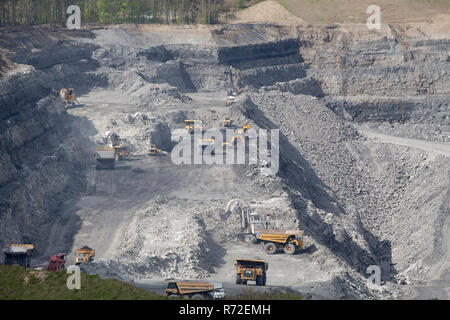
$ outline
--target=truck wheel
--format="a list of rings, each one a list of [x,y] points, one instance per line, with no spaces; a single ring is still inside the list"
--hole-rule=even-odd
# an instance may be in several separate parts
[[[264,246],[265,251],[269,254],[274,254],[276,251],[276,245],[274,243],[270,242],[268,244],[267,242]]]
[[[296,249],[295,245],[291,243],[289,243],[284,246],[284,251],[286,254],[293,255],[295,253]]]
[[[263,284],[263,277],[261,276],[257,276],[256,281],[256,286],[262,286]]]
[[[286,245],[284,247],[284,253],[289,254],[294,254],[295,252],[295,245],[291,243],[286,243]]]
[[[196,300],[205,300],[205,297],[201,294],[194,294],[191,298],[191,299]]]
[[[239,285],[240,285],[242,281],[241,282],[241,278],[239,274],[236,274],[236,284]]]

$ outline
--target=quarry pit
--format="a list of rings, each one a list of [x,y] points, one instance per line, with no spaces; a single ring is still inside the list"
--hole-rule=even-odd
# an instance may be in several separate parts
[[[69,30],[52,26],[12,27],[0,34],[0,69],[0,246],[10,243],[34,243],[36,248],[35,266],[45,263],[54,252],[72,252],[86,244],[96,249],[96,259],[82,268],[91,273],[131,281],[142,286],[169,278],[204,279],[234,283],[234,259],[241,257],[265,259],[271,268],[267,286],[288,288],[316,298],[360,299],[449,298],[450,278],[449,262],[450,76],[450,29],[430,24],[386,25],[376,32],[361,25],[288,25],[247,23],[210,26],[115,25]],[[171,161],[172,135],[183,130],[185,119],[200,119],[204,129],[218,127],[224,117],[231,117],[235,124],[270,130],[280,129],[280,167],[276,175],[262,175],[262,165],[176,165]],[[236,198],[254,211],[274,216],[283,227],[302,230],[306,251],[296,255],[267,255],[262,248],[245,240],[235,212],[227,213],[227,204]],[[114,171],[95,169],[94,149],[103,143],[109,131],[126,138],[135,148],[134,158],[120,163]],[[58,94],[61,88],[75,88],[79,104],[67,109]],[[383,286],[368,284],[367,266],[380,266]],[[233,105],[226,107],[227,90],[234,85],[244,89]],[[166,154],[156,157],[145,156],[150,143],[156,143]]]

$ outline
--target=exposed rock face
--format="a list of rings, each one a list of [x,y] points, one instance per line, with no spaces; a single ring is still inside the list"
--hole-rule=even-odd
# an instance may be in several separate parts
[[[70,38],[70,33],[60,32],[59,37],[51,37],[48,31],[36,29],[19,32],[20,36],[28,39],[27,46],[21,46],[22,41],[17,42],[13,31],[1,40],[7,44],[9,58],[15,63],[25,63],[32,66],[19,65],[8,75],[4,75],[0,84],[0,204],[0,247],[11,242],[30,242],[37,245],[38,252],[45,244],[45,235],[54,219],[55,212],[61,202],[84,189],[84,169],[89,158],[85,149],[89,142],[80,138],[73,127],[86,125],[83,121],[68,115],[62,102],[57,95],[57,89],[70,82],[70,77],[78,73],[80,67],[89,68],[89,62],[79,62],[91,56],[93,48],[89,46],[66,44],[66,39]],[[71,35],[79,36],[87,34],[75,32]],[[82,82],[83,78],[77,77],[76,81]]]
[[[307,74],[321,82],[321,89],[327,96],[327,106],[346,118],[360,122],[389,123],[403,123],[408,122],[417,128],[408,133],[415,137],[434,140],[447,141],[445,137],[448,132],[439,132],[449,125],[449,98],[450,68],[448,52],[449,37],[441,34],[430,34],[422,25],[406,26],[389,25],[376,32],[370,32],[364,27],[352,27],[342,26],[331,28],[310,27],[301,29],[300,44],[300,53],[309,66]],[[428,129],[422,127],[417,123],[427,123]]]

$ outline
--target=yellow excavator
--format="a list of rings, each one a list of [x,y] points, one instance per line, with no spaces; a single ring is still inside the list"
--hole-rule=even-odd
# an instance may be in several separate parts
[[[67,107],[72,106],[76,101],[78,105],[79,103],[77,99],[76,99],[74,90],[73,88],[69,88],[69,89],[64,88],[60,90],[60,96],[61,98],[64,102]]]

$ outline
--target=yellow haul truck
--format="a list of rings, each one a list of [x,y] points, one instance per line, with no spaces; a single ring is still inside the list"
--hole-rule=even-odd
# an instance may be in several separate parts
[[[165,291],[167,296],[178,296],[185,297],[191,299],[214,299],[215,287],[213,283],[202,281],[170,281]]]
[[[257,242],[263,242],[265,251],[270,254],[273,254],[279,250],[283,250],[287,254],[292,255],[303,248],[303,241],[300,233],[272,233],[269,232],[265,233],[261,233],[256,235]]]
[[[76,259],[75,261],[77,266],[79,264],[93,261],[93,259],[95,255],[95,250],[87,246],[85,246],[77,250],[76,255]]]
[[[16,265],[23,266],[27,268],[30,267],[30,260],[33,254],[34,250],[34,245],[30,244],[9,244],[7,248],[3,250],[5,256],[4,265]]]
[[[268,269],[268,263],[262,260],[248,259],[241,259],[237,259],[235,264],[236,268],[236,284],[242,284],[246,285],[248,281],[256,281],[256,286],[265,286],[267,278],[266,276],[266,272]]]

